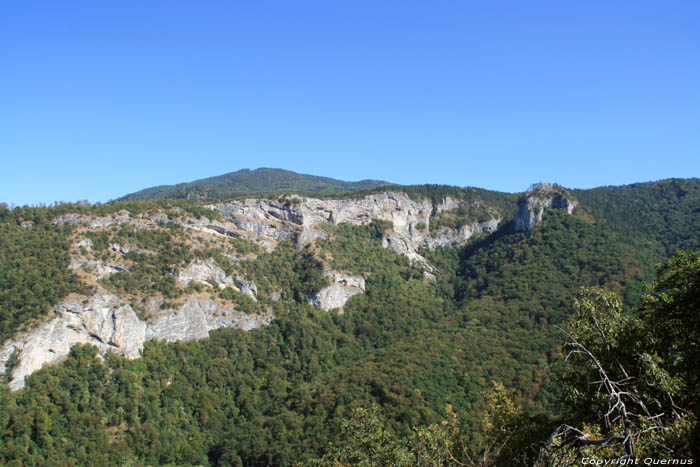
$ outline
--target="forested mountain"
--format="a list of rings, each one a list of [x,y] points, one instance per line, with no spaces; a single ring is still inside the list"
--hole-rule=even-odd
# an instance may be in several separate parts
[[[185,200],[120,201],[96,205],[62,205],[46,208],[0,208],[0,362],[6,367],[0,393],[0,462],[10,465],[523,465],[573,464],[582,456],[611,459],[631,456],[690,459],[697,455],[697,368],[700,254],[685,251],[700,250],[700,179],[678,179],[580,191],[542,184],[517,195],[474,189],[430,185],[370,190],[338,200],[288,195],[204,204]],[[601,373],[598,365],[607,369],[630,414],[606,421],[608,391],[595,389]],[[569,348],[590,350],[597,358],[595,365],[580,352],[564,363]],[[664,268],[655,269],[680,251]]]
[[[332,178],[301,174],[281,169],[269,168],[259,168],[254,170],[247,169],[185,183],[152,187],[124,196],[122,200],[144,200],[162,198],[202,200],[220,200],[246,196],[256,196],[262,194],[299,193],[309,195],[348,193],[389,185],[386,181],[364,180],[356,182],[350,182],[338,180]]]

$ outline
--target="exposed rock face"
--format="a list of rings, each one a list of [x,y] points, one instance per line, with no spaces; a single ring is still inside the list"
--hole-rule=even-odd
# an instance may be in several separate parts
[[[88,343],[96,346],[103,352],[110,350],[131,358],[136,357],[145,337],[146,323],[140,321],[131,307],[122,303],[116,296],[105,293],[99,293],[92,296],[84,303],[77,300],[68,300],[57,307],[57,317],[32,331],[18,334],[14,339],[5,343],[0,351],[0,368],[4,371],[7,360],[16,348],[20,351],[18,364],[13,370],[9,386],[13,389],[18,389],[24,386],[24,377],[41,368],[44,364],[57,361],[67,356],[72,346],[77,343]]]
[[[137,224],[137,221],[131,219],[130,213],[126,210],[122,210],[111,216],[101,217],[87,216],[75,213],[57,217],[51,223],[55,225],[62,225],[67,223],[73,225],[77,225],[81,224],[86,225],[92,228],[99,228],[113,225],[130,224]]]
[[[19,360],[11,375],[10,388],[19,389],[23,387],[25,377],[47,364],[57,362],[65,358],[74,344],[83,343],[95,345],[102,353],[109,351],[131,358],[137,358],[145,340],[160,339],[172,341],[206,338],[210,330],[222,327],[235,327],[247,330],[269,324],[272,319],[272,315],[247,315],[236,311],[230,307],[222,307],[211,299],[194,296],[177,309],[158,310],[159,314],[148,322],[141,320],[130,306],[111,294],[101,292],[81,300],[67,300],[56,308],[57,317],[31,331],[20,333],[0,347],[0,371],[4,372],[6,364],[15,351],[19,351]]]
[[[449,196],[445,197],[436,207],[438,212],[448,211],[458,209],[461,205],[460,201]]]
[[[110,249],[115,252],[123,255],[128,254],[131,250],[131,248],[124,246],[123,246],[118,243],[113,243],[111,244],[110,245]]]
[[[208,206],[221,213],[225,222],[203,218],[171,219],[163,215],[143,213],[133,216],[126,209],[110,216],[100,217],[72,214],[57,217],[52,223],[79,225],[95,229],[106,228],[115,225],[127,224],[142,228],[157,228],[158,224],[174,222],[189,230],[217,236],[240,237],[257,242],[269,251],[273,250],[279,241],[290,240],[302,245],[327,236],[320,226],[325,223],[337,224],[348,223],[357,225],[370,223],[374,219],[392,221],[393,228],[383,239],[384,246],[409,257],[412,261],[420,263],[428,270],[433,269],[417,251],[421,247],[429,247],[465,244],[475,232],[493,232],[502,218],[497,217],[457,229],[444,228],[437,232],[430,232],[430,218],[433,208],[429,199],[413,200],[403,193],[386,192],[355,199],[325,200],[291,195],[284,202],[266,199],[248,199],[216,204]],[[447,196],[435,207],[438,213],[459,208],[462,202]],[[103,277],[122,269],[119,265],[113,265],[115,270],[105,269],[96,264],[91,266],[104,270],[100,273]],[[115,244],[110,246],[111,250],[122,255],[128,253],[128,247]],[[89,252],[91,245],[84,240],[76,248],[84,245]]]
[[[238,276],[234,276],[233,279],[235,287],[241,292],[250,296],[255,301],[257,301],[257,297],[258,291],[257,287],[255,283],[251,281],[249,282],[242,278]]]
[[[324,275],[332,279],[332,284],[322,289],[318,292],[310,297],[310,304],[318,307],[326,311],[334,309],[339,309],[339,313],[343,313],[343,307],[347,301],[351,297],[365,292],[365,281],[363,277],[359,276],[352,276],[340,273],[328,272]]]
[[[195,220],[191,219],[181,224],[185,227],[193,230],[215,235],[226,236],[236,238],[244,236],[241,232],[236,230],[233,225],[215,220],[211,220],[205,217]]]
[[[86,251],[92,251],[93,247],[93,243],[91,239],[85,238],[76,242],[73,246],[73,247],[77,249],[82,247],[83,249],[84,247]]]
[[[184,287],[192,281],[220,288],[224,288],[233,285],[233,279],[229,276],[211,260],[209,261],[195,260],[187,266],[184,270],[176,272],[175,276]]]
[[[431,238],[429,229],[430,217],[433,207],[429,200],[413,200],[403,193],[386,192],[367,196],[359,199],[324,200],[312,198],[293,197],[285,204],[274,200],[252,199],[228,202],[209,206],[241,229],[251,234],[270,249],[280,240],[293,240],[302,245],[326,236],[320,227],[324,223],[338,224],[345,223],[357,225],[370,223],[374,219],[392,221],[393,229],[384,236],[383,245],[424,265],[428,270],[433,269],[417,251],[421,247],[465,243],[475,231],[494,231],[501,218],[496,218],[458,230],[444,229]],[[460,201],[447,197],[437,207],[438,211],[454,209],[460,207]],[[425,234],[416,227],[420,224],[425,226]]]
[[[494,218],[484,222],[475,222],[470,225],[465,225],[457,229],[443,228],[433,235],[433,237],[426,240],[426,246],[432,248],[444,246],[457,246],[465,244],[470,238],[476,234],[483,233],[491,233],[497,230],[501,218]]]
[[[229,276],[210,259],[209,261],[196,260],[189,264],[184,270],[176,272],[175,275],[183,287],[193,281],[219,288],[233,287],[243,293],[250,295],[255,301],[257,296],[257,287],[254,283],[249,282],[242,278]]]
[[[69,265],[69,269],[87,269],[94,273],[95,279],[101,279],[109,276],[115,273],[127,270],[129,269],[126,265],[114,263],[105,263],[99,260],[82,258],[82,257],[72,261]]]
[[[172,341],[204,338],[212,328],[235,327],[248,330],[267,324],[273,319],[271,315],[245,315],[232,308],[223,307],[213,300],[196,295],[190,296],[185,303],[175,308],[160,310],[161,301],[153,299],[146,304],[148,321],[141,320],[131,307],[119,298],[100,289],[97,280],[129,268],[129,253],[134,251],[149,254],[132,245],[111,243],[108,256],[95,254],[92,240],[80,236],[85,231],[107,230],[123,224],[145,229],[159,229],[166,223],[177,223],[187,231],[189,241],[197,249],[221,237],[247,238],[272,251],[282,240],[293,240],[300,246],[326,236],[321,225],[347,223],[356,225],[367,224],[376,219],[390,221],[394,227],[383,234],[383,245],[426,267],[426,277],[433,277],[432,268],[418,252],[419,248],[464,244],[474,233],[495,231],[501,219],[496,217],[454,229],[444,227],[435,233],[430,231],[430,218],[434,205],[428,200],[413,200],[403,193],[386,192],[355,199],[326,200],[289,196],[283,201],[260,199],[239,200],[209,206],[224,216],[224,221],[204,218],[170,217],[161,213],[144,213],[133,215],[125,210],[103,217],[78,214],[70,214],[54,218],[53,223],[79,226],[71,250],[72,260],[69,267],[81,271],[81,276],[97,286],[99,292],[89,297],[67,300],[55,308],[55,317],[36,328],[19,333],[0,347],[0,372],[4,369],[13,352],[18,351],[18,364],[12,371],[10,387],[16,389],[23,387],[25,377],[46,364],[59,361],[67,356],[72,345],[79,343],[93,344],[103,352],[112,351],[131,358],[137,357],[145,341],[156,338]],[[211,259],[196,260],[173,273],[183,288],[193,281],[217,288],[232,287],[256,299],[257,286],[241,277],[228,275]],[[334,272],[327,272],[333,283],[310,298],[312,304],[326,310],[338,309],[340,313],[348,299],[365,291],[365,278]],[[458,209],[463,201],[447,197],[434,207],[438,212]],[[564,202],[553,198],[548,206],[557,207]],[[234,260],[246,259],[231,256],[228,249],[221,253]],[[271,299],[280,299],[274,292]]]
[[[274,249],[278,241],[289,240],[296,240],[300,224],[298,216],[294,215],[289,207],[275,201],[259,199],[248,199],[227,203],[209,206],[218,211],[238,228],[249,233],[264,246],[269,250]]]
[[[570,215],[578,204],[576,200],[568,198],[560,191],[557,190],[550,185],[542,183],[535,185],[533,189],[526,195],[519,199],[517,209],[514,216],[514,227],[516,231],[524,231],[541,222],[545,209],[563,209]]]
[[[222,307],[210,299],[193,296],[184,304],[178,308],[162,310],[160,315],[150,320],[146,333],[146,340],[155,339],[166,340],[172,342],[206,338],[211,330],[223,327],[235,327],[245,330],[249,330],[271,323],[272,315],[249,315],[238,312],[231,307]]]

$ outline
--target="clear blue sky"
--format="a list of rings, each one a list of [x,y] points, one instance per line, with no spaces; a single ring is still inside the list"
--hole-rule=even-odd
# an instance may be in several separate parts
[[[700,176],[700,3],[696,1],[334,1],[19,1],[0,2],[0,200],[20,204],[84,199],[102,201],[154,185],[184,182],[246,168],[274,167],[350,180],[372,178],[401,183],[440,183],[516,192],[539,180],[580,188],[668,178]]]

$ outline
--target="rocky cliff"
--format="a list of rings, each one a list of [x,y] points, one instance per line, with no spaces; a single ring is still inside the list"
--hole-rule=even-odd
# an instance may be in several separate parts
[[[564,210],[570,215],[578,204],[578,202],[560,188],[546,183],[540,183],[533,186],[529,192],[518,200],[518,207],[514,216],[514,229],[517,231],[524,231],[541,222],[544,213],[546,209],[560,209]]]
[[[17,360],[11,372],[9,386],[13,389],[24,387],[24,378],[46,364],[57,362],[65,358],[74,344],[81,343],[94,345],[103,353],[110,351],[131,358],[138,357],[145,341],[155,339],[175,341],[206,338],[210,330],[222,327],[234,327],[248,330],[270,323],[272,315],[248,315],[238,312],[231,307],[224,306],[208,297],[192,296],[183,304],[175,308],[160,309],[161,300],[151,300],[147,306],[153,317],[146,321],[139,318],[132,307],[113,294],[101,290],[88,297],[72,297],[56,307],[56,317],[32,330],[20,333],[0,347],[0,372],[4,372],[11,356]]]
[[[369,223],[375,219],[390,221],[394,227],[383,238],[383,245],[423,265],[430,271],[431,267],[418,252],[418,248],[465,244],[476,232],[494,232],[502,218],[494,217],[481,222],[474,222],[456,229],[445,228],[431,234],[430,223],[433,206],[429,200],[413,200],[404,193],[386,192],[357,199],[330,200],[291,196],[284,200],[252,199],[215,204],[210,206],[238,228],[267,247],[272,249],[279,240],[292,240],[302,245],[326,236],[322,227],[324,223],[336,224],[347,223],[356,225]],[[437,213],[459,208],[460,201],[447,198],[435,208]]]
[[[343,307],[348,300],[354,296],[365,292],[365,279],[360,276],[352,276],[336,272],[327,271],[325,275],[331,279],[331,284],[314,294],[310,298],[310,304],[318,307],[326,311],[334,309],[338,309],[341,314],[343,311]]]
[[[235,304],[219,300],[218,290],[228,288],[258,300],[258,289],[255,283],[236,271],[231,265],[241,261],[255,260],[255,253],[239,254],[231,249],[228,240],[251,242],[268,251],[274,250],[280,241],[291,240],[300,247],[325,237],[324,224],[367,224],[376,219],[391,222],[392,227],[383,233],[382,245],[421,265],[429,278],[433,268],[419,252],[422,247],[454,246],[466,243],[473,235],[490,233],[496,230],[503,217],[500,213],[472,203],[469,207],[483,213],[477,218],[465,218],[458,223],[431,228],[431,222],[443,215],[448,217],[464,207],[464,201],[448,197],[435,204],[427,199],[413,199],[402,192],[385,192],[352,199],[319,199],[290,195],[276,199],[249,199],[213,204],[208,207],[221,215],[195,218],[178,211],[165,213],[152,210],[133,215],[125,209],[111,215],[68,214],[53,219],[53,225],[70,224],[73,228],[70,267],[92,292],[69,297],[52,309],[52,314],[29,329],[24,329],[0,347],[0,373],[11,361],[10,388],[17,389],[23,386],[25,377],[45,365],[65,359],[74,343],[88,343],[94,345],[103,353],[110,351],[131,358],[138,357],[145,341],[153,339],[173,341],[205,338],[210,330],[222,327],[234,327],[247,330],[268,324],[274,317],[269,313],[246,314],[237,310]],[[156,256],[156,251],[130,240],[141,232],[152,233],[165,230],[188,249],[204,252],[195,259],[172,264],[166,273],[183,295],[175,302],[166,302],[161,298],[129,292],[126,297],[104,288],[105,279],[132,269]],[[331,284],[308,297],[309,302],[320,309],[342,311],[348,299],[365,291],[365,277],[348,272],[325,270]],[[566,201],[554,196],[527,205],[527,213],[515,213],[523,218],[518,225],[533,225],[544,207],[558,207]],[[227,270],[213,257],[204,255],[214,255],[229,262]],[[119,234],[123,240],[113,241]]]

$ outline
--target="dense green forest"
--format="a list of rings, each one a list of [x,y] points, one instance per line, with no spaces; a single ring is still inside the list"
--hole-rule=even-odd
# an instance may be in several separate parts
[[[111,354],[103,361],[92,346],[75,346],[65,361],[32,374],[19,392],[0,385],[0,461],[8,465],[402,465],[526,465],[567,462],[588,451],[560,449],[564,436],[552,440],[544,458],[539,451],[563,423],[595,438],[617,429],[602,422],[606,400],[590,388],[598,370],[585,359],[563,361],[567,335],[594,351],[603,366],[623,367],[639,381],[635,389],[651,411],[665,411],[666,432],[638,437],[638,455],[697,457],[695,419],[699,401],[696,366],[700,255],[678,251],[700,249],[700,181],[693,179],[570,191],[580,204],[571,216],[556,210],[546,211],[542,223],[524,232],[515,232],[510,221],[518,197],[484,190],[436,186],[400,187],[411,196],[432,199],[434,206],[446,196],[477,202],[468,210],[436,224],[454,227],[484,211],[503,213],[504,220],[495,233],[476,237],[465,246],[420,251],[436,269],[436,280],[427,280],[421,267],[382,246],[382,237],[392,224],[379,220],[363,226],[325,225],[327,237],[300,249],[286,241],[269,253],[236,238],[223,246],[186,244],[176,223],[148,232],[121,225],[91,235],[95,254],[110,255],[109,245],[115,241],[135,248],[125,256],[133,267],[102,280],[100,285],[127,297],[160,296],[171,301],[191,291],[175,287],[171,267],[199,258],[213,258],[223,270],[244,275],[259,286],[256,303],[226,288],[217,296],[250,312],[275,311],[271,325],[251,331],[218,328],[205,340],[177,343],[147,342],[140,359],[130,360]],[[105,215],[120,212],[162,212],[170,216],[217,217],[217,213],[183,199],[0,210],[1,273],[0,322],[3,340],[41,316],[70,292],[83,292],[87,286],[66,267],[72,226],[51,224],[54,217],[70,213]],[[309,305],[308,296],[326,285],[323,267],[366,277],[366,292],[349,299],[342,314],[321,311]],[[624,446],[611,442],[597,456],[617,457]],[[227,253],[251,255],[249,260],[231,261]]]
[[[218,176],[175,185],[158,186],[149,188],[124,196],[122,200],[146,200],[163,198],[187,199],[212,201],[247,196],[257,196],[265,194],[297,193],[316,196],[355,192],[390,185],[388,182],[373,180],[364,180],[357,182],[348,182],[330,178],[296,173],[282,169],[266,168],[261,168],[253,170],[246,169]]]
[[[122,210],[127,210],[136,215],[147,212],[157,212],[169,218],[180,218],[184,216],[220,218],[219,213],[195,204],[177,200],[155,200],[153,201],[125,202],[89,205],[74,203],[57,204],[51,207],[17,207],[11,210],[4,204],[0,205],[0,341],[4,341],[13,335],[15,331],[45,315],[50,308],[72,292],[85,292],[91,288],[85,284],[68,268],[70,261],[69,252],[71,235],[75,229],[70,223],[55,225],[52,221],[57,217],[69,214],[80,214],[96,216],[112,215]],[[139,287],[147,287],[160,291],[166,296],[177,292],[172,286],[172,278],[163,262],[170,264],[175,260],[167,255],[178,254],[182,256],[191,254],[180,247],[178,251],[177,243],[165,241],[175,237],[165,232],[131,232],[135,237],[143,237],[142,242],[148,238],[152,244],[165,252],[156,256],[162,262],[154,264],[150,261],[141,261],[134,272],[114,278],[117,287],[124,287],[123,281],[126,277],[143,276],[147,271],[153,274],[158,273],[159,281],[141,281]],[[100,251],[107,255],[107,239],[104,234],[91,235]],[[167,224],[172,228],[176,228],[175,224]]]

